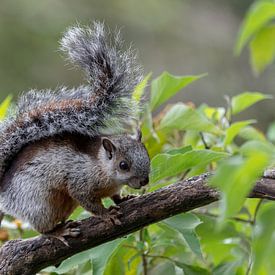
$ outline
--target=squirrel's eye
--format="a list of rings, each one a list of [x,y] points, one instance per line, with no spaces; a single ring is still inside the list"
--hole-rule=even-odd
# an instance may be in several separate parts
[[[129,170],[129,166],[127,162],[125,161],[121,161],[119,165],[120,169],[123,170]]]

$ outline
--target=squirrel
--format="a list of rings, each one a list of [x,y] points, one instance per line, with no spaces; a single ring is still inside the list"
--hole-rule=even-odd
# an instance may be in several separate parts
[[[142,79],[141,69],[136,60],[136,54],[130,48],[122,52],[123,43],[118,32],[112,35],[101,22],[96,22],[91,26],[75,26],[68,29],[61,40],[61,50],[67,54],[70,61],[85,71],[88,79],[88,85],[72,89],[58,88],[54,92],[50,90],[43,91],[31,90],[20,97],[15,107],[5,120],[0,123],[0,220],[6,214],[27,222],[38,232],[44,234],[55,231],[58,226],[66,221],[75,208],[79,205],[96,216],[113,221],[114,224],[119,224],[119,211],[115,206],[108,209],[103,206],[101,199],[109,196],[117,205],[130,197],[120,198],[120,190],[124,184],[138,190],[149,182],[150,162],[147,150],[141,141],[141,132],[137,131],[136,135],[131,135],[128,128],[135,121],[138,107],[132,96],[134,88]],[[76,236],[79,232],[75,230],[68,230],[65,226],[58,236]]]

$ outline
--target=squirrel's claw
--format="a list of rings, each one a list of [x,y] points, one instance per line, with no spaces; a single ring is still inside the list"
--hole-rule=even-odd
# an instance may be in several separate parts
[[[127,195],[123,197],[122,196],[120,203],[127,201],[134,198],[139,197],[136,195]]]
[[[120,207],[119,205],[112,205],[108,208],[108,212],[110,213],[115,212],[118,214],[122,214],[120,211],[119,213]]]
[[[110,215],[109,218],[114,225],[121,225],[121,222],[118,217],[114,215]]]
[[[67,222],[59,224],[56,228],[51,231],[44,234],[46,236],[55,238],[59,240],[68,247],[70,247],[66,239],[66,237],[70,237],[74,238],[78,237],[81,233],[81,229],[76,227],[80,224],[79,223],[78,221],[67,221]]]
[[[110,214],[110,218],[113,224],[116,225],[121,225],[121,222],[119,218],[122,216],[122,213],[118,211],[111,211]]]
[[[127,195],[123,197],[122,197],[119,195],[114,195],[112,198],[116,205],[118,205],[124,202],[137,197],[136,195]]]
[[[107,212],[102,216],[102,219],[106,221],[111,221],[113,225],[121,225],[121,221],[119,219],[122,215],[122,213],[118,210],[120,210],[120,206],[116,205],[113,205],[109,207]]]
[[[120,210],[120,206],[116,205],[112,205],[112,206],[108,208],[109,216],[109,218],[114,225],[121,225],[121,221],[119,219],[122,215],[122,213],[118,210]]]

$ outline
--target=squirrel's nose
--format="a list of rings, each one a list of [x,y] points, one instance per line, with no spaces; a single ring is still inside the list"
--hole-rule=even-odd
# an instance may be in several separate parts
[[[139,183],[143,186],[144,186],[148,184],[149,182],[149,177],[147,177],[142,181]]]

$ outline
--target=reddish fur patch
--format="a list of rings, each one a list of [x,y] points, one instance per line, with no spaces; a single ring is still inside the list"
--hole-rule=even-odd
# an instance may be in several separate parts
[[[71,198],[66,191],[67,190],[52,190],[51,194],[49,197],[49,204],[52,209],[53,209],[52,213],[54,214],[53,220],[57,223],[60,221],[65,221],[70,215],[78,205],[78,203]],[[66,183],[64,183],[64,186],[66,186]]]
[[[84,105],[83,99],[72,99],[68,100],[64,100],[55,102],[55,101],[50,102],[40,107],[29,112],[28,114],[31,119],[35,119],[40,117],[42,115],[40,114],[45,114],[51,112],[59,111],[61,112],[65,112],[71,109],[76,110],[76,111],[81,109]],[[89,102],[90,106],[93,106],[93,104],[97,97],[93,96],[94,97],[90,97]]]
[[[15,131],[17,127],[22,128],[24,125],[24,121],[25,121],[24,117],[27,116],[31,119],[34,120],[38,119],[38,120],[45,114],[52,112],[52,113],[61,112],[65,113],[70,111],[71,110],[80,111],[87,103],[86,101],[84,105],[83,99],[68,99],[66,100],[56,101],[52,101],[31,111],[27,113],[23,113],[22,115],[18,116],[16,120],[10,127],[6,129],[4,133],[2,133],[0,140],[3,141],[6,139],[6,136]],[[89,98],[89,105],[92,107],[99,96],[98,95],[94,95]]]
[[[111,197],[118,192],[119,189],[117,185],[113,185],[111,184],[107,186],[103,189],[97,190],[96,193],[96,197],[101,198]]]

